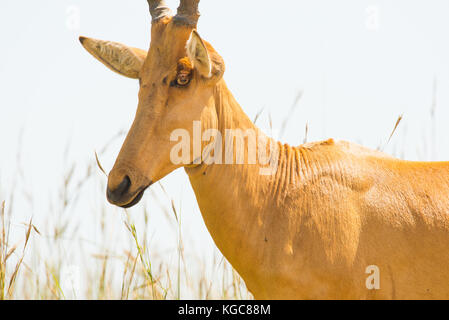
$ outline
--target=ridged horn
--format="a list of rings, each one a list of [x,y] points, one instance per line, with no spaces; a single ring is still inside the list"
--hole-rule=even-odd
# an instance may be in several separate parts
[[[198,5],[200,0],[181,0],[180,3],[179,7],[178,7],[176,16],[174,17],[175,21],[181,24],[184,24],[196,27],[200,14],[198,10]]]
[[[171,15],[171,11],[169,7],[166,4],[164,0],[147,0],[147,1],[149,5],[149,10],[152,17],[152,21],[155,22],[164,17]]]

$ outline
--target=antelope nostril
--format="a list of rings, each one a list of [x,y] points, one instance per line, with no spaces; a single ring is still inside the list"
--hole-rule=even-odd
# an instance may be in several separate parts
[[[109,200],[116,201],[120,200],[120,199],[129,189],[131,185],[131,181],[129,177],[125,176],[121,183],[120,183],[116,189],[112,190],[111,191],[108,187],[107,190],[107,196]]]
[[[127,176],[125,176],[125,177],[117,188],[115,192],[119,194],[119,195],[123,195],[128,190],[131,185],[131,181],[129,177]]]

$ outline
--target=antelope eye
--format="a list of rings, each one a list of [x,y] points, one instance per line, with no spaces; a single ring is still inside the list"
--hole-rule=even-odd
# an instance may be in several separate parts
[[[176,80],[177,85],[181,86],[185,86],[186,85],[190,82],[190,78],[189,74],[185,73],[179,73]]]

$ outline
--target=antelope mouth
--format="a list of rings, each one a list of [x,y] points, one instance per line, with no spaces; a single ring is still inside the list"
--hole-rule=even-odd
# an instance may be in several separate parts
[[[128,203],[124,205],[120,205],[120,207],[125,209],[130,208],[134,206],[139,203],[143,196],[146,190],[150,185],[147,186],[142,188],[142,190],[138,191],[132,200]]]

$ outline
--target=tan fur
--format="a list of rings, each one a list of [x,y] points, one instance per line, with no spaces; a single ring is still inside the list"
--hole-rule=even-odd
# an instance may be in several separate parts
[[[206,225],[217,246],[243,278],[250,291],[259,299],[449,299],[449,162],[412,162],[400,160],[355,144],[331,140],[294,147],[275,142],[278,146],[278,169],[274,175],[260,175],[260,165],[206,164],[190,164],[185,167]],[[192,33],[193,27],[175,25],[169,17],[152,25],[152,40],[148,55],[140,72],[141,84],[136,117],[109,177],[108,188],[114,191],[127,175],[131,182],[129,190],[113,203],[122,207],[132,203],[137,193],[182,165],[174,165],[168,156],[175,143],[169,139],[171,132],[178,128],[187,129],[192,137],[192,121],[201,120],[203,130],[213,128],[224,134],[225,129],[257,129],[242,110],[231,94],[222,78],[224,67],[222,58],[205,42],[212,66],[212,78],[203,78],[197,68],[193,70],[190,84],[184,88],[170,86],[179,72],[179,65],[186,66],[186,44]],[[365,272],[368,265],[377,265],[380,271],[380,290],[368,290],[364,282],[368,276]]]

